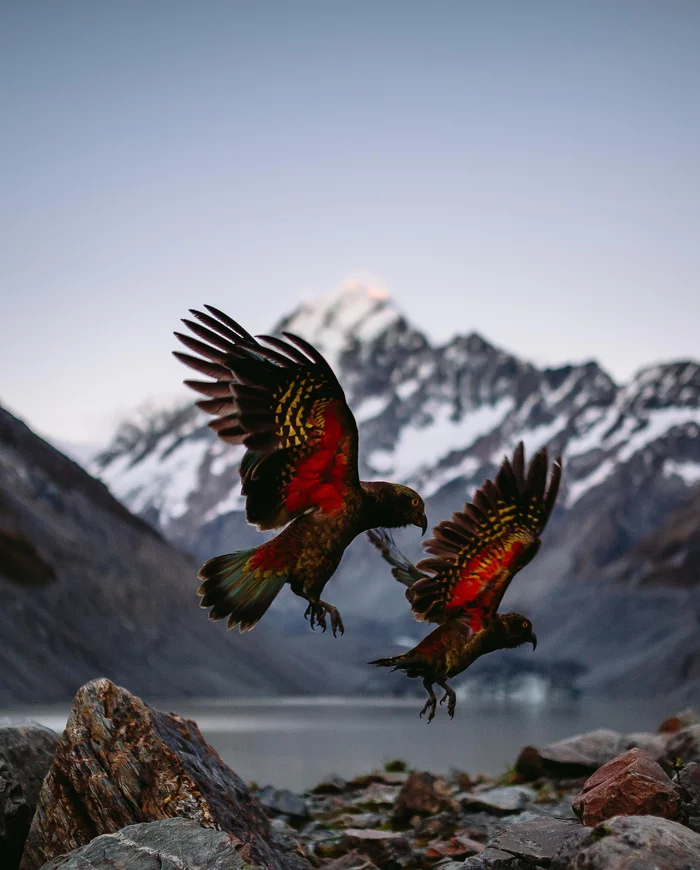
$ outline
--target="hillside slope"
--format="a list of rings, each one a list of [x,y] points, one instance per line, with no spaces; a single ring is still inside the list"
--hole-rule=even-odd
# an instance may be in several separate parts
[[[298,655],[280,654],[280,642],[273,629],[265,626],[246,638],[208,622],[205,612],[197,608],[195,564],[143,520],[133,515],[109,493],[106,487],[29,430],[23,423],[0,407],[0,592],[3,604],[0,614],[0,705],[69,700],[81,684],[96,676],[106,676],[150,697],[174,698],[193,695],[298,694],[328,690],[333,671],[320,677],[314,659],[305,659],[303,648]]]

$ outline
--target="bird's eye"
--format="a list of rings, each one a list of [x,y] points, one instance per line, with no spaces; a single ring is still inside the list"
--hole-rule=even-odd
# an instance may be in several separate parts
[[[528,628],[528,624],[529,625],[527,621],[523,621],[522,623],[522,627],[524,628]]]
[[[417,507],[419,505],[420,501],[420,499],[418,498],[413,498],[411,503],[413,507]]]

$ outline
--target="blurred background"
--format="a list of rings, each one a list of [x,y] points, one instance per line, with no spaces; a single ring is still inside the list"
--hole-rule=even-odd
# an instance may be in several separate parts
[[[0,711],[25,709],[59,727],[78,686],[102,674],[147,699],[192,715],[244,776],[302,787],[338,765],[339,740],[347,773],[397,754],[436,770],[452,763],[496,773],[516,748],[600,725],[640,730],[700,695],[700,181],[700,8],[694,0],[596,2],[519,0],[441,2],[164,2],[30,2],[0,6],[1,203],[0,480]],[[237,469],[242,453],[217,441],[182,386],[185,369],[171,357],[180,318],[206,302],[222,308],[254,333],[286,328],[312,341],[333,363],[360,426],[362,476],[410,483],[425,495],[431,524],[458,509],[520,439],[530,454],[544,443],[565,456],[564,488],[538,558],[513,584],[503,605],[530,616],[540,638],[537,652],[509,651],[487,656],[454,683],[461,697],[454,723],[438,716],[426,738],[420,683],[366,666],[368,660],[413,646],[426,631],[412,620],[401,588],[363,538],[352,544],[328,590],[348,629],[340,640],[310,632],[298,600],[286,590],[254,632],[241,636],[209,622],[195,595],[200,561],[262,540],[245,522]],[[411,558],[419,556],[418,536],[406,533],[399,541]]]

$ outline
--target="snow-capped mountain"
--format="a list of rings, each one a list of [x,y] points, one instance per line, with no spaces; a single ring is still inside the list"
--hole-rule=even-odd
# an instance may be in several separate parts
[[[662,454],[660,473],[688,488],[700,480],[700,365],[690,361],[648,367],[620,387],[594,362],[541,369],[491,345],[475,333],[459,336],[437,348],[403,317],[384,292],[353,284],[314,302],[306,302],[275,327],[297,333],[318,346],[337,371],[360,427],[362,476],[396,480],[417,486],[427,497],[439,497],[443,490],[465,496],[493,470],[503,456],[522,438],[529,453],[545,443],[564,454],[566,462],[565,504],[570,507],[614,475],[617,470],[653,449]],[[220,443],[206,426],[207,418],[191,405],[158,413],[144,423],[123,425],[110,446],[93,461],[91,468],[130,509],[147,517],[177,541],[192,546],[201,527],[223,515],[243,508],[237,470],[243,450]]]
[[[674,563],[684,559],[684,586],[655,568],[654,583],[645,580],[652,570],[637,552],[688,503],[700,484],[700,365],[692,360],[649,366],[620,386],[594,361],[542,369],[491,344],[473,332],[436,346],[403,316],[384,292],[356,284],[299,307],[275,327],[300,334],[318,347],[335,367],[359,424],[361,474],[366,478],[383,478],[413,484],[426,496],[429,519],[435,523],[459,507],[521,439],[529,454],[545,443],[564,456],[564,487],[540,556],[509,589],[505,606],[527,613],[538,627],[537,669],[578,675],[578,685],[591,691],[622,693],[644,691],[675,694],[679,699],[700,698],[700,685],[691,676],[700,670],[700,575],[693,567],[699,557],[694,547],[678,548]],[[90,467],[130,509],[161,529],[168,538],[202,559],[259,543],[261,535],[245,523],[237,469],[243,451],[217,441],[201,413],[189,405],[123,425],[110,445]],[[351,546],[327,592],[353,628],[353,645],[334,644],[333,661],[353,666],[368,689],[406,689],[405,682],[367,671],[363,663],[421,638],[426,628],[413,622],[402,592],[362,537]],[[296,643],[310,644],[297,598],[281,594],[267,618]],[[505,667],[534,668],[534,660],[517,651],[500,655]],[[410,557],[419,556],[418,537],[407,532],[397,536]],[[477,678],[483,666],[477,663],[468,674]]]

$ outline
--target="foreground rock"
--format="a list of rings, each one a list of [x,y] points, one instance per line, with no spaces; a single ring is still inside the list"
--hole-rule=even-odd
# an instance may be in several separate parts
[[[0,720],[0,867],[4,870],[16,870],[19,864],[43,780],[52,764],[58,738],[54,732],[36,723],[24,720]]]
[[[41,870],[265,870],[264,866],[247,863],[235,847],[235,840],[225,832],[203,827],[194,821],[178,818],[129,826],[115,833],[99,836],[87,845],[67,855],[61,856],[45,864]]]
[[[581,842],[566,846],[556,854],[551,864],[552,870],[695,870],[700,864],[700,836],[677,822],[652,816],[617,816],[593,828]]]
[[[678,818],[681,807],[679,794],[662,767],[639,749],[632,749],[603,766],[588,779],[571,806],[586,826],[592,826],[618,815],[652,815],[672,819]]]
[[[102,834],[114,833],[130,825],[180,816],[226,833],[235,852],[248,864],[272,870],[295,870],[309,865],[300,855],[281,853],[270,845],[269,823],[258,802],[252,797],[242,780],[224,764],[216,752],[204,740],[194,722],[156,711],[131,694],[106,680],[96,680],[83,687],[78,693],[64,733],[57,746],[55,759],[42,788],[21,864],[21,870],[36,870],[49,860],[80,847]]]

